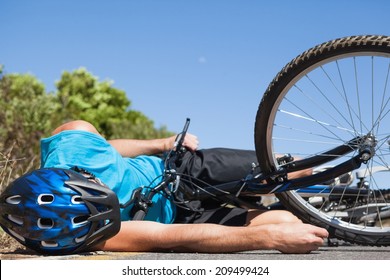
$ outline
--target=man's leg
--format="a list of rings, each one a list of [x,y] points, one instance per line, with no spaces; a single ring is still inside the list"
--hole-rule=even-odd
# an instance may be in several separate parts
[[[258,210],[249,210],[246,219],[246,225],[249,226],[253,226],[265,224],[269,224],[290,223],[301,223],[302,221],[295,216],[290,212],[285,210],[272,210],[268,211]]]
[[[205,202],[201,205],[205,208],[199,208],[198,212],[185,211],[179,208],[175,223],[193,223],[197,224],[202,223],[210,223],[231,226],[255,226],[269,224],[294,223],[303,223],[298,218],[291,213],[285,210],[266,210],[254,209],[250,210],[234,207],[226,207],[216,204],[214,207]]]
[[[181,165],[178,167],[178,171],[192,177],[203,181],[211,185],[215,185],[219,184],[243,179],[251,172],[252,164],[257,163],[257,159],[255,151],[223,148],[215,148],[211,149],[207,149],[199,150],[194,153],[186,153]]]
[[[253,163],[257,164],[257,157],[255,151],[219,148],[200,150],[193,154],[188,153],[184,159],[183,164],[179,167],[179,171],[196,178],[204,181],[209,184],[214,185],[245,178],[251,170]],[[301,223],[301,221],[289,211],[281,210],[266,211],[257,209],[246,211],[248,210],[237,208],[233,210],[228,208],[208,207],[207,203],[201,203],[205,212],[190,217],[199,216],[190,222],[196,223],[203,222],[217,223],[236,226],[245,225],[250,226],[264,224],[293,223]],[[288,174],[290,179],[304,176],[311,174],[311,170],[304,170]]]
[[[227,149],[229,148],[214,148],[212,149],[207,149],[199,150],[194,153],[187,152],[184,157],[182,163],[178,168],[179,172],[190,176],[190,177],[199,179],[211,185],[215,185],[228,182],[244,179],[251,171],[253,164],[257,165],[258,162],[255,150]],[[294,172],[288,174],[288,178],[292,179],[312,175],[312,169],[307,169]]]

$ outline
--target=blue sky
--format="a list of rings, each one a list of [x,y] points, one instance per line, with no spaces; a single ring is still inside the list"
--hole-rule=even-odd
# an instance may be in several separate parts
[[[269,83],[281,68],[298,54],[315,45],[335,38],[349,35],[372,34],[390,35],[390,1],[382,0],[271,1],[253,0],[137,0],[106,0],[0,0],[0,62],[5,68],[6,73],[30,73],[44,83],[48,91],[55,90],[55,81],[59,79],[63,71],[72,71],[82,66],[101,80],[112,80],[114,87],[124,90],[132,103],[131,108],[141,111],[154,121],[156,126],[165,125],[172,131],[180,131],[187,116],[192,120],[190,130],[199,137],[202,148],[221,146],[241,148],[253,148],[253,129],[256,111],[262,95]]]

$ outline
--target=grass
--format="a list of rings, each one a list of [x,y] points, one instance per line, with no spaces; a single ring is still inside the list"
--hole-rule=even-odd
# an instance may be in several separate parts
[[[12,160],[11,154],[13,149],[11,148],[8,152],[4,153],[0,153],[0,193],[4,190],[14,178],[14,169],[16,165],[19,160]],[[26,248],[13,238],[6,233],[4,231],[1,227],[0,230],[0,253],[9,252],[13,252],[19,249],[23,249]],[[24,159],[19,159],[22,160]]]

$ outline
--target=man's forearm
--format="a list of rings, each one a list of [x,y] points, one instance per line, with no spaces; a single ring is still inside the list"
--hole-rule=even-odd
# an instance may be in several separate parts
[[[233,252],[251,250],[261,250],[274,249],[286,253],[306,253],[318,249],[323,243],[323,239],[328,236],[327,231],[321,228],[299,222],[295,223],[289,223],[273,224],[239,227],[233,227],[210,224],[173,224],[165,225],[154,222],[142,221],[131,221],[127,222],[122,222],[121,229],[117,235],[93,249],[113,251],[167,251],[190,252],[205,252],[212,253]]]
[[[150,155],[162,153],[170,148],[169,137],[164,139],[141,140],[133,139],[117,139],[108,141],[122,156],[127,157],[135,157],[141,155]]]
[[[191,224],[181,225],[179,224],[168,227],[161,232],[162,239],[161,245],[162,249],[167,249],[179,252],[206,252],[211,253],[234,252],[259,249],[269,249],[270,242],[268,237],[269,235],[266,229],[246,227],[232,227],[213,224]],[[258,238],[260,234],[262,238]],[[171,236],[167,238],[166,236]]]
[[[267,239],[268,234],[266,230],[252,229],[249,227],[230,227],[212,224],[180,224],[166,225],[153,222],[143,221],[122,222],[121,232],[97,249],[112,251],[166,251],[189,252],[233,252],[246,250],[263,249],[268,249],[270,244]]]
[[[127,157],[135,157],[141,155],[153,155],[165,152],[173,148],[176,140],[176,135],[170,137],[164,138],[147,140],[127,139],[117,139],[108,141],[122,156]],[[198,147],[199,142],[196,136],[189,133],[187,133],[185,137],[182,145],[190,151],[194,152]]]

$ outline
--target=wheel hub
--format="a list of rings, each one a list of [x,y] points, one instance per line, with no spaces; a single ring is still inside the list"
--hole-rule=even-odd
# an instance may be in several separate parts
[[[377,141],[374,135],[370,133],[364,137],[363,137],[361,142],[359,145],[359,150],[361,157],[364,162],[366,162],[370,159],[375,155],[375,148],[377,144]]]

